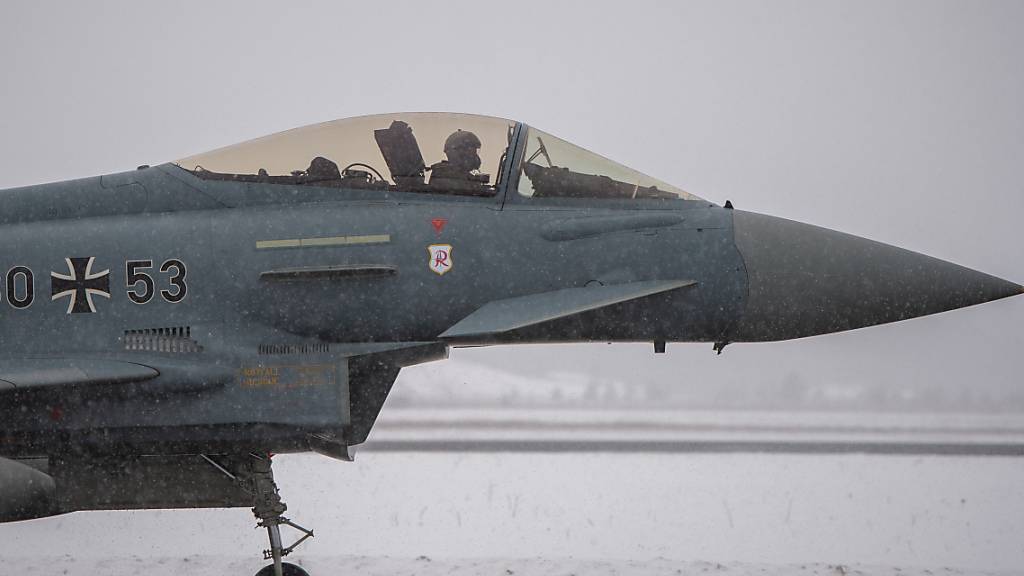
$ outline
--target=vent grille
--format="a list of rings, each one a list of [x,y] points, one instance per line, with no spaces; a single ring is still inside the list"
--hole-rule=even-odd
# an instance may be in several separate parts
[[[176,353],[194,353],[203,351],[203,347],[191,338],[191,326],[186,326],[155,328],[132,330],[125,330],[123,339],[125,350]]]
[[[313,344],[291,345],[269,345],[267,344],[259,345],[258,350],[258,355],[277,355],[300,354],[330,353],[330,348],[328,343],[315,343]]]

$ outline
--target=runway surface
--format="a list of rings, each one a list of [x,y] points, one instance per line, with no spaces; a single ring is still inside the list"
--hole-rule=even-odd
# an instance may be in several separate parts
[[[1024,456],[1024,419],[1015,415],[975,415],[736,412],[725,413],[672,411],[516,410],[412,410],[394,409],[383,412],[370,440],[358,449],[377,452],[403,452],[662,453],[730,453],[932,455],[965,456]]]

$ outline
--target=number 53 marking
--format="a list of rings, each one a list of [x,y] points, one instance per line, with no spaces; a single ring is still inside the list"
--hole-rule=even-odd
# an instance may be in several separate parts
[[[139,304],[145,304],[152,300],[156,292],[156,287],[153,277],[145,271],[153,268],[153,260],[132,260],[125,263],[127,293],[132,302]],[[171,289],[160,289],[160,295],[166,301],[172,303],[179,303],[186,297],[187,293],[186,275],[187,271],[185,264],[181,261],[176,259],[168,259],[160,266],[159,272],[163,274],[169,274],[168,281]]]

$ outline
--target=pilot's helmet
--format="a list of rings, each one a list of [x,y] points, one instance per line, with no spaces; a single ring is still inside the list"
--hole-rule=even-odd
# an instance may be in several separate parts
[[[481,141],[474,133],[460,129],[450,135],[446,140],[444,146],[444,151],[450,164],[469,171],[478,169],[481,165],[481,161],[477,152],[481,146]]]
[[[458,153],[459,150],[473,150],[481,148],[481,142],[477,136],[473,133],[459,129],[447,138],[444,145],[444,152],[447,154],[454,152]]]

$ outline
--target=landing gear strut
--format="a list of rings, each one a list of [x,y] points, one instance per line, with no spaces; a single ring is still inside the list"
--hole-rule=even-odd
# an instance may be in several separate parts
[[[248,471],[248,483],[254,502],[253,513],[258,520],[258,527],[267,529],[271,548],[264,551],[264,558],[274,562],[259,571],[255,576],[309,576],[305,570],[294,564],[282,562],[282,558],[288,555],[299,545],[307,539],[313,537],[313,532],[294,523],[282,515],[287,509],[280,496],[272,474],[270,457],[253,456]],[[289,546],[283,547],[280,529],[281,525],[286,525],[302,533],[301,537]]]

